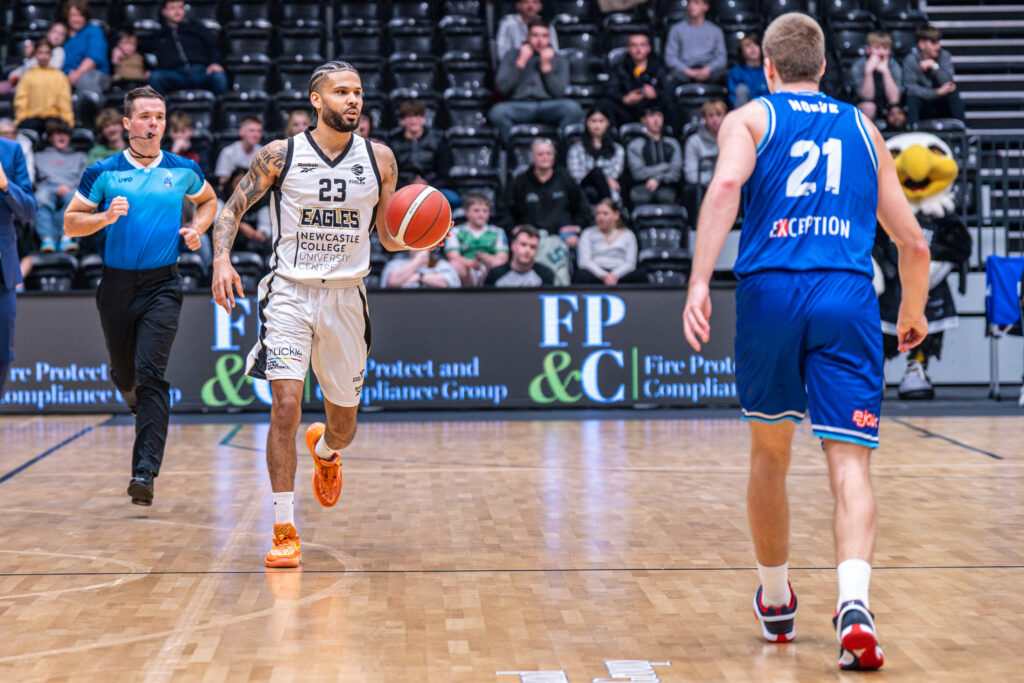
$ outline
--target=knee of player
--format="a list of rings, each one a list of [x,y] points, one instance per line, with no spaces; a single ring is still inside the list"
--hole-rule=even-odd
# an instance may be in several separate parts
[[[336,450],[340,450],[348,446],[353,441],[357,427],[356,420],[342,419],[339,418],[328,422],[328,431],[327,440],[328,446]]]
[[[275,398],[272,404],[271,411],[271,417],[273,425],[289,426],[296,430],[301,420],[301,402],[299,398],[290,396],[280,396]]]

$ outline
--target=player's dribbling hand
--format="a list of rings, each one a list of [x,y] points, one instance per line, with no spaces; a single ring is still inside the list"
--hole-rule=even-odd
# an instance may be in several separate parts
[[[127,215],[129,208],[128,200],[123,196],[118,196],[113,199],[105,213],[107,214],[108,225],[114,223],[121,217]]]
[[[897,325],[897,335],[899,352],[903,353],[919,345],[928,334],[928,321],[924,314],[920,314],[916,320],[910,320],[901,311],[898,316]]]
[[[235,300],[235,291],[239,298],[244,297],[241,280],[237,272],[229,262],[215,260],[211,288],[214,301],[226,311],[230,313],[234,306]]]
[[[683,313],[684,333],[689,344],[697,351],[701,351],[701,342],[706,343],[710,340],[710,328],[709,321],[712,311],[708,283],[690,283],[686,302]]]
[[[183,237],[186,245],[191,251],[195,251],[199,249],[201,245],[200,234],[192,228],[183,227],[179,230],[179,234]]]

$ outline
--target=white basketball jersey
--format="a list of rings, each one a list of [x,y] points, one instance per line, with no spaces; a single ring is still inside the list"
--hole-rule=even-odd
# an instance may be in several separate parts
[[[347,287],[359,285],[370,270],[369,233],[375,222],[382,187],[381,178],[369,141],[353,133],[348,147],[333,162],[318,146],[307,131],[288,139],[287,157],[282,173],[271,193],[271,206],[273,252],[271,266],[278,275],[297,282],[328,287]]]

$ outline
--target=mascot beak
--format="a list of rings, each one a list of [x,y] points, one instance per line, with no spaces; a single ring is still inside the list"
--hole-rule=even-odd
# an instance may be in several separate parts
[[[936,195],[951,185],[958,173],[958,166],[954,160],[941,152],[915,144],[903,150],[894,160],[900,181],[909,200],[922,199]]]

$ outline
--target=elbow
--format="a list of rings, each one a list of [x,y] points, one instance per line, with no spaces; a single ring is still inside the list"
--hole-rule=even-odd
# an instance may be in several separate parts
[[[728,175],[715,175],[707,189],[706,195],[716,201],[723,201],[738,194],[741,190],[743,184],[738,178]]]
[[[930,249],[928,244],[923,235],[918,235],[912,242],[908,243],[906,247],[908,253],[914,261],[927,264],[930,259]]]

